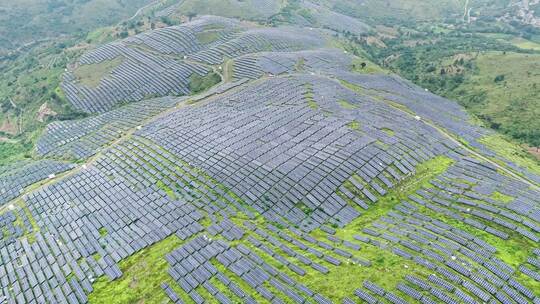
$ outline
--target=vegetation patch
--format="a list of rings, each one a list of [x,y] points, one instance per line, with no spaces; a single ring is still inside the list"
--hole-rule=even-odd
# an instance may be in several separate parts
[[[536,147],[540,146],[540,101],[537,95],[540,85],[540,54],[528,54],[496,52],[492,52],[480,56],[474,61],[475,69],[469,79],[457,88],[451,96],[459,101],[486,122],[487,126],[506,134],[520,141]]]
[[[295,66],[294,70],[298,72],[300,72],[304,70],[305,66],[305,60],[302,56],[295,64]]]
[[[360,130],[361,126],[359,121],[355,120],[354,120],[350,122],[346,125],[353,130],[358,131]]]
[[[524,149],[516,144],[511,142],[502,136],[498,134],[494,134],[483,137],[477,141],[484,145],[488,148],[494,151],[499,155],[512,162],[531,171],[540,176],[540,161],[532,156],[529,152]]]
[[[345,109],[352,110],[357,108],[357,105],[354,104],[349,102],[349,101],[342,99],[338,101],[338,102],[341,107]]]
[[[307,102],[309,107],[315,110],[320,108],[319,107],[319,106],[315,100],[313,90],[311,84],[304,84],[306,91],[304,94],[304,96]]]
[[[396,283],[401,280],[405,274],[428,274],[427,270],[401,257],[385,251],[371,245],[362,244],[362,249],[353,253],[355,257],[372,262],[372,266],[368,267],[349,261],[345,261],[341,265],[337,266],[323,260],[319,260],[316,256],[299,248],[293,244],[287,243],[287,246],[309,258],[317,261],[330,271],[326,274],[322,274],[310,267],[302,266],[306,273],[301,276],[292,271],[264,251],[240,240],[233,243],[243,243],[256,253],[266,262],[280,271],[285,273],[296,281],[305,285],[312,290],[322,294],[335,303],[339,303],[346,297],[351,297],[356,289],[361,287],[363,280],[368,279],[394,291]],[[262,239],[256,234],[251,231],[246,231],[247,234],[257,239],[292,263],[299,265],[303,265],[297,258],[291,257],[280,248]],[[319,240],[325,240],[326,236],[318,230],[310,235]],[[329,249],[317,248],[326,255],[337,258],[336,254]],[[253,223],[259,227],[266,227],[265,219],[259,218]],[[234,277],[234,273],[215,263],[217,268],[225,273]],[[240,286],[251,293],[251,288],[245,282],[241,282]],[[287,229],[277,226],[277,228],[292,236]],[[281,293],[273,288],[268,288],[281,297]],[[254,297],[258,302],[261,296],[255,292]],[[265,229],[268,234],[278,237],[275,233]],[[232,220],[241,224],[241,219],[237,218]],[[348,240],[355,242],[352,237]],[[344,250],[348,249],[340,247]]]
[[[224,64],[222,66],[223,79],[225,82],[229,82],[233,79],[234,69],[234,60],[229,59],[225,59],[224,62]]]
[[[535,243],[529,240],[518,233],[507,229],[501,229],[505,232],[509,234],[509,239],[504,240],[491,234],[467,224],[462,221],[457,220],[438,212],[436,212],[423,206],[419,206],[418,212],[419,212],[432,218],[437,219],[445,223],[462,230],[483,240],[498,249],[495,256],[507,264],[514,268],[526,262],[528,257],[532,254],[532,250],[536,247]],[[537,296],[540,289],[540,282],[536,281],[533,279],[518,272],[515,273],[519,281],[531,290],[536,292]]]
[[[104,227],[100,227],[98,231],[101,237],[105,237],[108,233],[107,229]]]
[[[414,194],[419,189],[430,185],[430,180],[446,171],[455,161],[445,156],[438,156],[415,167],[416,173],[410,177],[406,178],[394,186],[385,196],[379,197],[377,203],[371,205],[369,209],[362,215],[350,224],[343,230],[344,234],[352,238],[353,233],[361,230],[380,217],[384,215],[402,200],[407,200],[409,195]]]
[[[0,141],[0,166],[10,164],[18,160],[25,158],[31,158],[30,154],[32,149],[32,143],[22,143],[18,141],[3,141],[5,142]]]
[[[94,88],[98,87],[101,81],[105,76],[109,74],[117,67],[123,62],[124,58],[120,56],[112,60],[108,60],[95,64],[86,64],[78,66],[74,71],[75,76],[80,82],[82,84],[89,87]]]
[[[491,198],[494,200],[505,203],[508,203],[514,200],[514,197],[507,195],[497,191],[494,191],[490,197]]]
[[[540,43],[535,42],[519,37],[515,37],[517,38],[513,38],[510,42],[514,45],[522,49],[529,50],[535,50],[539,51],[540,49]]]
[[[177,236],[173,235],[119,262],[119,266],[124,275],[115,281],[111,281],[106,277],[101,277],[93,283],[94,290],[89,296],[89,303],[117,304],[130,303],[163,303],[167,301],[167,296],[160,287],[161,283],[166,282],[172,286],[177,285],[167,271],[169,265],[165,259],[165,255],[184,243]]]
[[[189,88],[192,94],[197,94],[207,90],[217,84],[221,82],[221,76],[215,72],[211,72],[204,76],[201,76],[195,73],[189,78]]]
[[[156,182],[156,186],[160,189],[164,191],[171,199],[176,199],[176,195],[173,189],[172,189],[163,182],[164,181],[159,180]]]
[[[373,266],[367,267],[352,263],[339,267],[332,267],[328,275],[311,274],[309,270],[307,275],[300,280],[316,290],[330,296],[331,300],[339,301],[353,293],[355,289],[360,287],[363,280],[370,280],[389,290],[394,290],[398,282],[402,281],[404,276],[408,274],[419,274],[423,276],[430,275],[428,270],[408,260],[389,252],[368,244],[362,244],[362,248],[358,253],[358,257],[371,261]],[[379,218],[389,212],[398,203],[422,187],[428,185],[432,178],[446,171],[453,162],[450,158],[440,156],[416,166],[416,174],[402,181],[398,184],[384,196],[380,197],[377,203],[371,205],[369,209],[348,225],[341,229],[337,229],[336,236],[349,241],[356,242],[353,236]],[[317,230],[311,235],[321,239],[325,238],[323,231]],[[336,284],[340,286],[336,290]]]
[[[196,34],[196,37],[200,44],[208,44],[217,41],[220,37],[220,31],[208,30]]]
[[[354,72],[362,74],[383,74],[387,73],[385,70],[378,65],[370,61],[365,58],[357,57],[356,56],[353,60],[351,67],[351,71]]]
[[[372,245],[362,244],[362,249],[357,253],[360,258],[370,260],[373,266],[367,267],[351,263],[336,267],[329,266],[330,272],[326,276],[319,273],[312,273],[309,269],[307,275],[299,279],[309,286],[325,295],[329,295],[331,300],[340,301],[346,296],[353,294],[355,289],[360,287],[363,280],[370,280],[389,290],[395,290],[396,285],[408,274],[415,274],[430,275],[428,270],[406,259]],[[370,209],[366,211],[354,221],[342,229],[337,229],[336,236],[349,241],[356,242],[353,236],[389,211],[403,199],[429,183],[432,178],[446,171],[453,162],[450,158],[440,156],[416,166],[416,174],[404,180],[386,195],[379,198],[378,202],[370,206]],[[317,230],[311,234],[316,238],[325,239],[324,232]],[[341,287],[336,289],[336,284]]]
[[[393,129],[386,128],[382,128],[381,131],[382,131],[388,135],[389,136],[393,136],[395,135],[395,131],[391,130]]]

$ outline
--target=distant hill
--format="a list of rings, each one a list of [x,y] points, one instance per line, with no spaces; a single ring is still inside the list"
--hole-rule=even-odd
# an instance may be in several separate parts
[[[151,2],[151,0],[54,0],[47,1],[35,0],[19,0],[21,1],[0,0],[0,55],[7,53],[23,46],[31,44],[36,41],[42,41],[46,39],[54,39],[61,35],[70,35],[87,32],[99,27],[107,26],[129,17],[135,13],[139,8]]]

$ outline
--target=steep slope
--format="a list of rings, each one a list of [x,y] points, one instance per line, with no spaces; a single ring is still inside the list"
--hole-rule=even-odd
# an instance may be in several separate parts
[[[21,0],[17,1],[1,0],[0,5],[0,50],[0,56],[13,51],[20,47],[28,47],[36,42],[55,38],[61,35],[70,35],[79,32],[85,32],[100,27],[106,26],[127,18],[135,13],[137,9],[152,2],[148,0],[135,0],[131,1],[119,0],[106,1],[102,0],[76,1],[55,0],[51,1],[29,0]]]
[[[212,72],[228,58],[259,51],[284,51],[310,48],[324,45],[324,39],[315,35],[306,35],[293,28],[282,28],[278,30],[271,28],[256,28],[244,26],[232,19],[216,17],[203,17],[183,25],[156,30],[105,45],[83,55],[79,60],[74,72],[65,73],[63,85],[67,98],[76,108],[86,112],[102,112],[110,109],[121,102],[137,101],[150,96],[185,95],[190,93],[190,82],[195,75],[204,76]],[[77,69],[91,65],[102,65],[106,62],[117,60],[121,61],[111,69],[95,69],[103,71],[97,86],[93,87],[76,78]]]
[[[160,16],[168,16],[176,14],[180,12],[186,15],[218,15],[231,18],[251,19],[260,20],[265,20],[273,15],[278,13],[286,1],[284,0],[228,0],[224,1],[220,0],[186,0],[184,1],[171,1],[174,3],[156,12]]]
[[[70,98],[74,105],[98,114],[79,120],[50,124],[39,140],[37,151],[43,162],[14,164],[21,167],[16,176],[8,174],[14,167],[0,167],[0,185],[19,186],[20,197],[8,193],[0,208],[0,291],[7,302],[128,303],[263,303],[446,302],[536,303],[539,299],[540,190],[538,178],[526,169],[492,160],[497,155],[479,141],[492,132],[469,123],[470,116],[456,103],[437,96],[396,76],[352,73],[358,58],[341,50],[328,48],[328,31],[289,27],[263,28],[219,17],[204,16],[184,25],[153,31],[100,47],[79,57],[79,66],[126,56],[142,69],[117,68],[98,77],[100,87],[126,70],[125,94],[82,99],[76,92]],[[145,62],[167,63],[167,59],[202,66],[220,75],[220,83],[198,94],[178,97],[160,85],[163,72],[138,83],[136,79],[154,72]],[[178,37],[192,36],[197,25],[220,32],[207,46],[185,45]],[[162,97],[133,94],[150,81],[149,88],[163,88],[163,91],[145,91]],[[182,83],[186,72],[168,76],[172,83]],[[65,85],[80,86],[68,70]]]

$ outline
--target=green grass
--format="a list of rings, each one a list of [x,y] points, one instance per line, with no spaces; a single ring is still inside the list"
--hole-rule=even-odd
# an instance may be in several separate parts
[[[497,201],[503,202],[504,203],[508,203],[514,200],[514,197],[496,191],[492,193],[493,194],[489,197]]]
[[[314,98],[314,94],[312,89],[311,84],[305,84],[306,92],[304,95],[305,99],[307,100],[308,106],[312,109],[316,110],[319,109],[319,105],[317,103]]]
[[[312,98],[308,98],[307,103],[308,101],[308,106],[313,109],[318,109],[319,107],[315,100]]]
[[[383,68],[370,60],[365,52],[359,45],[347,40],[335,39],[330,42],[330,46],[336,48],[341,49],[345,51],[349,54],[353,55],[351,63],[349,68],[351,72],[362,74],[386,74],[389,72]]]
[[[234,60],[229,59],[225,59],[224,62],[224,64],[222,66],[223,79],[225,82],[229,82],[232,81],[234,72]]]
[[[305,60],[302,56],[301,58],[299,58],[295,65],[294,70],[298,72],[300,72],[304,70],[305,66]]]
[[[164,191],[172,200],[176,199],[176,195],[173,189],[172,189],[166,185],[163,181],[159,180],[156,182],[156,186],[160,189]]]
[[[349,238],[357,231],[359,231],[389,211],[402,200],[406,200],[408,196],[414,193],[421,188],[429,185],[429,181],[436,176],[443,173],[453,164],[453,160],[444,156],[438,156],[417,166],[415,175],[406,179],[397,185],[384,196],[380,197],[377,203],[371,205],[369,210],[368,210],[344,229],[341,232]]]
[[[361,129],[361,126],[359,121],[355,120],[354,120],[350,122],[346,125],[353,130],[358,131]]]
[[[540,44],[520,37],[516,37],[509,41],[512,43],[512,44],[522,49],[531,50],[540,50]]]
[[[190,76],[189,81],[189,88],[192,94],[197,94],[206,91],[223,80],[220,75],[214,72],[211,72],[206,75],[202,76],[195,73]]]
[[[87,65],[81,65],[77,67],[74,71],[75,77],[79,80],[81,84],[92,88],[96,88],[100,84],[101,80],[111,72],[123,62],[123,57],[119,56],[112,60],[107,60],[100,63]]]
[[[105,237],[106,236],[108,232],[106,228],[104,227],[101,228],[100,227],[98,231],[101,237]]]
[[[540,146],[540,100],[536,94],[540,88],[540,54],[531,54],[491,52],[482,54],[474,61],[476,69],[469,79],[455,90],[455,97],[459,100],[475,114],[487,122],[488,126],[522,141],[528,142],[531,146]],[[495,81],[497,76],[504,76],[503,81]]]
[[[345,109],[352,110],[357,108],[357,105],[353,104],[346,100],[342,99],[338,101],[338,102],[341,107]]]
[[[371,266],[367,267],[356,264],[344,264],[340,266],[330,266],[330,271],[326,276],[310,270],[306,276],[299,280],[311,288],[323,294],[335,303],[339,303],[345,297],[352,297],[355,290],[361,286],[364,280],[369,280],[376,283],[388,290],[395,290],[397,283],[403,280],[404,276],[408,274],[429,274],[428,270],[406,259],[374,246],[362,244],[362,248],[357,255],[372,262]],[[336,236],[343,236],[340,233]]]
[[[393,136],[395,135],[395,131],[391,130],[393,129],[386,128],[382,128],[381,131],[382,131],[388,135],[389,136]]]
[[[26,145],[21,143],[17,141],[13,142],[5,141],[7,142],[0,142],[0,166],[10,164],[18,160],[24,159],[30,157],[31,149],[32,149],[31,145]]]
[[[476,228],[461,221],[456,220],[450,217],[422,206],[417,205],[419,208],[417,212],[419,212],[432,218],[437,219],[445,223],[471,234],[483,240],[498,249],[494,256],[496,256],[507,264],[515,268],[526,262],[528,256],[532,255],[532,251],[536,246],[536,244],[514,231],[502,228],[501,230],[509,234],[509,239],[504,240],[482,230]],[[518,281],[526,286],[540,296],[540,282],[535,281],[535,280],[517,272]]]
[[[378,65],[370,61],[365,58],[355,57],[353,60],[351,67],[351,71],[354,72],[362,74],[385,74],[388,72],[382,68]]]
[[[19,227],[24,230],[23,237],[27,238],[30,244],[34,243],[36,239],[35,235],[40,229],[31,213],[26,204],[21,198],[11,204],[19,208],[18,213],[16,213],[16,219],[14,225]],[[23,219],[20,215],[20,213],[24,213],[28,219],[32,227],[32,231],[27,230],[24,223]],[[0,213],[4,213],[3,209]]]
[[[299,278],[301,282],[337,302],[352,294],[356,288],[360,287],[363,280],[368,279],[390,290],[395,290],[395,286],[407,274],[430,274],[425,268],[417,265],[401,257],[373,246],[363,244],[361,250],[354,255],[373,262],[371,268],[352,264],[347,264],[340,266],[329,266],[330,272],[326,276],[308,269],[306,276]],[[373,205],[358,218],[342,229],[337,229],[336,236],[353,242],[353,236],[393,208],[402,199],[413,193],[422,186],[427,184],[430,179],[437,175],[442,173],[454,162],[450,159],[445,157],[437,157],[416,167],[417,173],[404,181]],[[318,230],[311,234],[316,238],[324,239],[324,234]]]
[[[362,280],[368,279],[381,285],[389,290],[394,290],[397,283],[402,280],[405,275],[415,273],[430,274],[427,270],[401,257],[373,246],[362,244],[362,248],[357,255],[374,263],[370,268],[357,265],[349,265],[333,268],[328,276],[316,275],[304,277],[302,281],[329,296],[333,300],[340,300],[345,296],[350,296],[353,291],[361,285]],[[354,242],[353,236],[388,212],[403,199],[423,186],[427,185],[432,178],[446,171],[454,161],[446,157],[440,156],[417,166],[415,175],[404,180],[384,196],[380,197],[377,203],[371,205],[369,210],[363,211],[362,215],[342,229],[337,229],[336,236]],[[318,230],[313,233],[314,237],[323,238],[323,233]]]
[[[89,303],[117,304],[124,303],[162,303],[167,302],[167,297],[160,287],[160,283],[167,282],[173,286],[172,278],[167,272],[168,264],[165,259],[165,255],[184,243],[177,236],[173,235],[119,262],[119,266],[123,273],[121,277],[115,281],[111,281],[106,277],[101,277],[93,283],[94,290],[89,296]]]
[[[102,44],[113,41],[114,39],[112,35],[113,31],[113,27],[102,27],[104,28],[99,28],[92,31],[88,33],[86,37],[86,41],[87,43],[96,44]]]
[[[494,151],[499,155],[510,161],[511,161],[520,166],[526,168],[535,174],[540,175],[540,161],[532,156],[525,150],[521,147],[515,144],[508,140],[503,136],[497,134],[493,134],[482,138],[477,141]]]
[[[323,253],[345,261],[342,265],[336,266],[320,259],[308,252],[302,250],[295,245],[287,243],[292,249],[321,264],[329,269],[329,273],[324,275],[310,267],[304,265],[297,259],[289,256],[281,249],[264,240],[250,230],[245,233],[258,239],[290,262],[300,265],[307,273],[303,276],[296,274],[263,251],[246,243],[245,244],[265,261],[272,266],[288,275],[296,281],[305,285],[314,291],[322,294],[335,303],[339,303],[345,297],[351,297],[355,289],[360,287],[364,279],[369,279],[391,290],[395,289],[395,283],[402,279],[405,274],[420,273],[427,274],[427,270],[403,258],[370,245],[363,244],[361,251],[353,252],[354,256],[364,260],[369,259],[373,266],[367,267],[352,263],[323,248],[316,248]],[[318,231],[311,235],[320,240],[326,240],[325,236]],[[255,223],[259,227],[266,227],[266,222],[260,217]],[[277,238],[276,234],[270,231],[265,231]],[[281,230],[292,236],[292,234],[286,229]],[[240,225],[242,220],[232,219]],[[251,290],[247,284],[243,283],[247,290]],[[260,294],[254,298],[259,301]],[[242,243],[246,241],[242,240],[235,243]],[[348,249],[338,246],[342,249],[349,251]],[[272,287],[272,292],[277,293]]]
[[[197,33],[196,36],[197,40],[202,44],[208,44],[217,41],[220,37],[219,32],[217,31],[202,31],[204,32]]]

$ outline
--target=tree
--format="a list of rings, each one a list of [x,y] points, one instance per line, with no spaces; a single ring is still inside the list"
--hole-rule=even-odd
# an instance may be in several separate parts
[[[499,82],[504,81],[505,77],[505,75],[501,74],[499,75],[497,75],[494,80],[494,82],[498,83]]]
[[[197,16],[198,15],[194,12],[188,12],[186,16],[189,18],[189,21],[193,20],[191,19],[193,18]]]
[[[118,35],[120,38],[124,38],[128,37],[129,33],[127,31],[123,31],[118,34]]]

